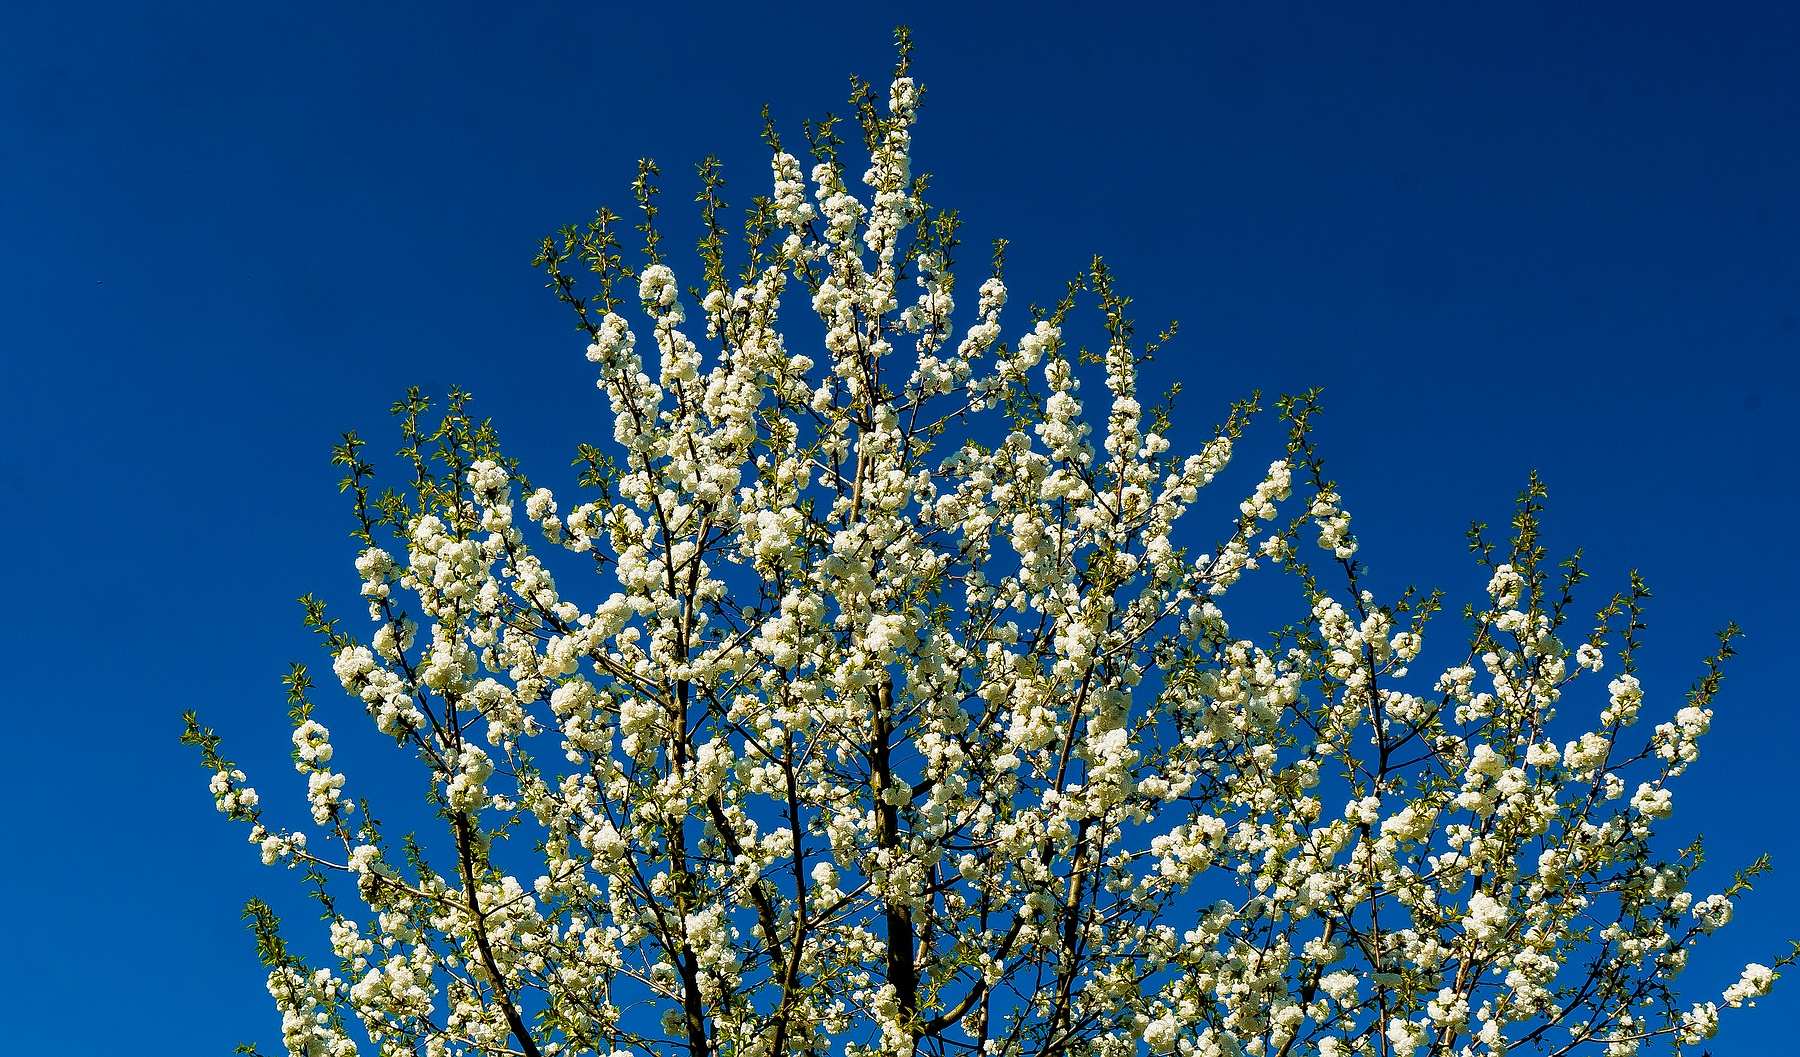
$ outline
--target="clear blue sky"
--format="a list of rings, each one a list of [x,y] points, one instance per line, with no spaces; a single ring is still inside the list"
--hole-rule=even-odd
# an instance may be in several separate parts
[[[935,173],[936,202],[961,208],[970,246],[1007,236],[1014,298],[1049,300],[1094,251],[1107,254],[1146,325],[1179,316],[1183,335],[1156,364],[1205,422],[1249,389],[1326,388],[1323,442],[1377,576],[1468,593],[1481,587],[1461,539],[1471,517],[1500,523],[1531,467],[1550,483],[1550,545],[1588,548],[1598,598],[1638,566],[1656,591],[1645,676],[1653,711],[1673,711],[1716,627],[1735,618],[1749,633],[1669,832],[1706,831],[1718,869],[1770,850],[1780,871],[1689,971],[1698,998],[1800,934],[1794,745],[1796,495],[1794,390],[1800,325],[1800,6],[1782,3],[1437,5],[1106,5],[664,4],[96,4],[10,0],[0,8],[0,496],[14,570],[3,620],[10,809],[0,888],[9,918],[0,975],[5,1052],[225,1053],[236,1040],[280,1037],[237,911],[248,894],[292,895],[298,878],[267,872],[211,807],[202,771],[176,742],[180,709],[199,707],[279,806],[301,819],[277,681],[288,660],[319,660],[291,600],[312,589],[353,605],[352,544],[326,448],[347,427],[389,446],[388,403],[407,385],[463,384],[551,484],[576,442],[611,430],[566,315],[528,265],[536,238],[607,203],[622,211],[637,156],[663,163],[673,232],[685,239],[692,162],[717,151],[735,204],[767,188],[757,109],[768,101],[787,129],[842,103],[847,74],[884,75],[895,22],[914,25],[926,96],[915,167]],[[1754,1012],[1728,1018],[1715,1054],[1783,1053],[1800,1021],[1799,973]],[[328,693],[323,719],[348,726],[351,706]]]

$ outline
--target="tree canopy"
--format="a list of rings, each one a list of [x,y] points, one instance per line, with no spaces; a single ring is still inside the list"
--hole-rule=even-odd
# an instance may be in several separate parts
[[[611,211],[544,241],[536,263],[576,316],[613,418],[613,437],[578,444],[579,497],[534,486],[458,389],[439,414],[416,389],[397,404],[406,480],[387,489],[355,433],[336,449],[363,546],[355,561],[374,631],[360,637],[305,598],[338,680],[400,752],[429,771],[437,833],[389,838],[339,772],[304,666],[287,677],[312,828],[282,826],[195,715],[186,717],[221,811],[246,826],[264,861],[307,873],[328,919],[330,958],[319,968],[283,939],[267,904],[248,907],[290,1054],[348,1055],[362,1034],[382,1054],[1079,1057],[1634,1052],[1648,1039],[1690,1048],[1713,1034],[1720,1008],[1754,1001],[1793,955],[1753,965],[1715,1001],[1682,1002],[1674,983],[1697,941],[1726,923],[1760,861],[1715,895],[1689,891],[1701,845],[1665,850],[1653,833],[1709,725],[1732,628],[1683,703],[1648,717],[1635,663],[1647,590],[1635,579],[1581,622],[1579,556],[1558,562],[1539,536],[1545,488],[1533,477],[1504,539],[1470,532],[1487,591],[1462,611],[1468,639],[1441,668],[1413,671],[1444,600],[1436,591],[1379,598],[1366,586],[1348,511],[1312,439],[1319,394],[1236,401],[1197,452],[1172,450],[1172,403],[1139,393],[1139,367],[1174,331],[1143,341],[1100,259],[1050,306],[1005,324],[1004,243],[968,309],[956,315],[956,214],[929,208],[909,153],[919,99],[905,35],[887,93],[857,82],[851,120],[808,123],[800,158],[768,123],[774,191],[752,202],[735,252],[717,164],[700,166],[700,286],[683,291],[661,243],[654,164],[635,181],[640,255]],[[1229,593],[1251,574],[1291,584],[1292,619],[1249,636],[1226,621]],[[1273,410],[1286,441],[1249,491],[1213,499],[1251,421]],[[803,349],[778,314],[795,297],[817,317]],[[1074,341],[1072,318],[1098,304],[1096,345]],[[1204,542],[1194,511],[1228,516],[1224,539]],[[1099,415],[1085,412],[1082,381],[1104,384]]]

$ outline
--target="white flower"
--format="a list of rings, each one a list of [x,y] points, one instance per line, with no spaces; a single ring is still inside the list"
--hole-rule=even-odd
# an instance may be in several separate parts
[[[1503,564],[1496,567],[1487,589],[1497,609],[1510,609],[1519,603],[1524,583],[1523,579],[1510,564]]]
[[[1340,970],[1331,973],[1321,978],[1319,987],[1340,1005],[1353,1005],[1357,1000],[1359,977],[1354,973]]]
[[[1712,894],[1692,905],[1691,915],[1701,922],[1701,926],[1705,931],[1710,932],[1722,927],[1731,920],[1734,910],[1732,902],[1723,894]]]
[[[1145,1028],[1143,1038],[1153,1054],[1165,1054],[1175,1049],[1179,1037],[1180,1025],[1174,1014],[1170,1013],[1154,1020]]]
[[[1476,892],[1470,897],[1467,916],[1463,920],[1463,928],[1476,941],[1485,941],[1493,937],[1506,926],[1509,916],[1508,908],[1501,902],[1482,892]]]
[[[1709,1002],[1702,1004],[1695,1004],[1689,1012],[1682,1014],[1679,1035],[1679,1041],[1687,1045],[1693,1045],[1715,1036],[1718,1026],[1718,1006],[1714,1003]]]
[[[1667,818],[1672,812],[1672,792],[1665,788],[1653,787],[1649,782],[1641,783],[1631,802],[1632,806],[1644,814],[1656,818]]]
[[[1758,963],[1749,963],[1738,981],[1724,990],[1723,998],[1727,1005],[1736,1008],[1747,1004],[1754,1005],[1754,998],[1765,996],[1769,993],[1778,974],[1767,967]]]

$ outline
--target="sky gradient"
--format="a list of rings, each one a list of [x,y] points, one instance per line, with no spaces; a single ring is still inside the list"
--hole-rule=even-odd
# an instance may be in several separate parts
[[[1800,10],[1793,4],[1521,4],[1482,13],[1427,5],[1139,5],[1110,14],[1093,4],[577,5],[120,5],[10,0],[0,7],[0,500],[19,565],[3,620],[14,797],[0,895],[13,910],[0,977],[7,1052],[225,1053],[240,1039],[278,1048],[280,1032],[238,910],[252,893],[299,911],[297,878],[268,872],[210,805],[204,772],[176,741],[182,708],[199,708],[275,809],[303,818],[278,680],[291,659],[324,666],[292,600],[311,590],[355,610],[354,542],[327,449],[346,428],[391,448],[387,406],[408,385],[466,387],[542,483],[565,488],[574,444],[611,433],[570,319],[529,265],[536,239],[605,205],[624,213],[638,156],[662,163],[671,246],[692,240],[693,162],[720,155],[734,205],[768,191],[758,112],[766,101],[786,132],[842,104],[848,74],[885,79],[895,23],[913,25],[925,98],[913,166],[965,220],[965,279],[980,277],[986,242],[1006,237],[1013,300],[1049,302],[1094,253],[1105,254],[1146,331],[1174,316],[1183,331],[1154,364],[1154,387],[1180,379],[1193,436],[1240,395],[1324,387],[1320,441],[1380,585],[1440,585],[1458,605],[1483,586],[1462,537],[1471,518],[1503,525],[1530,469],[1548,481],[1551,550],[1587,549],[1592,611],[1637,567],[1655,592],[1645,658],[1646,714],[1670,714],[1727,620],[1746,629],[1700,761],[1677,789],[1670,835],[1708,834],[1711,891],[1762,850],[1778,868],[1683,978],[1701,1000],[1800,936],[1793,699],[1797,450],[1793,401],[1800,347]],[[1726,1018],[1714,1054],[1777,1053],[1800,1021],[1799,974],[1754,1010]],[[354,727],[356,707],[321,691],[324,722]],[[1241,449],[1253,464],[1279,453],[1267,429]]]

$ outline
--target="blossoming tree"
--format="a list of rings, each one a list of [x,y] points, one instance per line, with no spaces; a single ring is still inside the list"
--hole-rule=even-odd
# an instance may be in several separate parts
[[[1634,668],[1644,589],[1636,583],[1571,636],[1577,562],[1552,563],[1539,541],[1540,486],[1525,492],[1506,544],[1472,533],[1488,594],[1467,612],[1470,645],[1442,672],[1411,672],[1439,595],[1379,599],[1365,589],[1349,518],[1312,445],[1312,395],[1280,400],[1287,449],[1236,508],[1223,543],[1193,543],[1182,519],[1229,461],[1258,403],[1240,402],[1197,454],[1172,454],[1167,409],[1146,411],[1138,392],[1142,345],[1100,261],[1052,308],[1008,329],[998,249],[969,323],[953,327],[955,217],[927,209],[907,158],[919,93],[902,58],[883,107],[866,84],[853,97],[869,159],[857,196],[836,122],[807,126],[810,174],[769,128],[775,190],[750,209],[742,274],[729,278],[717,166],[703,165],[702,289],[685,301],[660,247],[650,164],[636,182],[646,260],[628,265],[613,213],[545,242],[538,263],[578,316],[614,418],[612,446],[582,445],[584,499],[532,487],[456,391],[438,425],[416,391],[398,405],[411,481],[382,493],[353,433],[337,451],[365,545],[357,561],[374,633],[359,639],[305,599],[340,681],[383,733],[430,772],[439,835],[392,842],[351,798],[300,667],[288,679],[313,829],[279,827],[210,731],[186,717],[221,811],[247,827],[264,860],[310,873],[329,920],[330,961],[317,969],[284,943],[265,903],[248,907],[290,1054],[413,1054],[1072,1057],[1635,1052],[1644,1039],[1688,1047],[1713,1034],[1720,1009],[1762,996],[1787,958],[1751,967],[1716,1001],[1679,1005],[1673,985],[1696,941],[1725,924],[1757,864],[1719,895],[1690,894],[1699,844],[1662,856],[1651,834],[1709,722],[1730,631],[1684,705],[1632,730],[1645,706]],[[1293,578],[1296,619],[1256,640],[1226,624],[1227,592],[1249,574]],[[816,357],[788,346],[777,310],[805,298],[825,329]],[[1076,352],[1063,331],[1079,295],[1098,299],[1105,347]],[[558,550],[599,577],[598,596],[563,589],[545,563]],[[1606,670],[1606,694],[1552,728],[1569,684]],[[1080,375],[1106,385],[1105,415],[1084,420]]]

